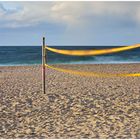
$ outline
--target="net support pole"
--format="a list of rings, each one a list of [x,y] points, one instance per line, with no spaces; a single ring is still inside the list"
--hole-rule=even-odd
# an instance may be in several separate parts
[[[43,37],[42,51],[42,91],[44,95],[46,93],[45,86],[45,61],[46,57],[45,50],[45,37]]]

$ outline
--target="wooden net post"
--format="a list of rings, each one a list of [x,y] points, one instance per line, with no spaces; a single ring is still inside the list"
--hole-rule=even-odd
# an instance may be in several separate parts
[[[45,48],[45,37],[43,37],[42,51],[42,91],[45,95],[46,92],[45,87],[45,64],[46,60],[44,59],[46,59]]]

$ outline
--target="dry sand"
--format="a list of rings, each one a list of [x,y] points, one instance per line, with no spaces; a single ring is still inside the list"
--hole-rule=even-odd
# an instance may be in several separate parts
[[[0,138],[140,138],[140,77],[128,77],[124,78],[116,77],[109,78],[85,77],[71,75],[49,69],[46,72],[46,87],[47,91],[45,95],[41,93],[41,66],[37,65],[38,66],[22,66],[0,67]],[[62,65],[58,67],[70,68],[80,70],[103,72],[140,72],[140,64],[119,64],[115,65]]]

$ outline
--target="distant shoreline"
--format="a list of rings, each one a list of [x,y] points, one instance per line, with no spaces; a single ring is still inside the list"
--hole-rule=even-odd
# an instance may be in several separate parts
[[[50,64],[49,62],[49,65],[126,65],[133,64],[131,65],[136,64],[140,64],[140,62],[129,62],[121,63],[123,62],[117,63],[118,62],[114,63],[88,63],[90,64],[86,63],[52,63]],[[23,66],[38,66],[43,64],[14,64],[16,65],[12,64],[4,64],[6,65],[0,64],[0,67],[15,67],[13,66],[17,67],[18,65],[18,67]]]

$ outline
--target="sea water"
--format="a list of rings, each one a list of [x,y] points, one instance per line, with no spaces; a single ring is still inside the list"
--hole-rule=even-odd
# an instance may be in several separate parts
[[[94,56],[69,56],[55,53],[47,50],[47,63],[52,64],[109,64],[128,63],[139,63],[140,61],[140,48],[136,48],[138,49],[129,50],[127,51],[114,53],[110,54]],[[41,46],[0,46],[0,66],[22,65],[28,65],[41,64],[41,63],[42,57],[41,59],[42,51],[41,53],[42,50]],[[83,49],[87,50],[90,49],[98,49],[119,47],[121,46],[48,46],[51,47],[61,49],[67,49],[71,50],[78,49],[78,50]]]

